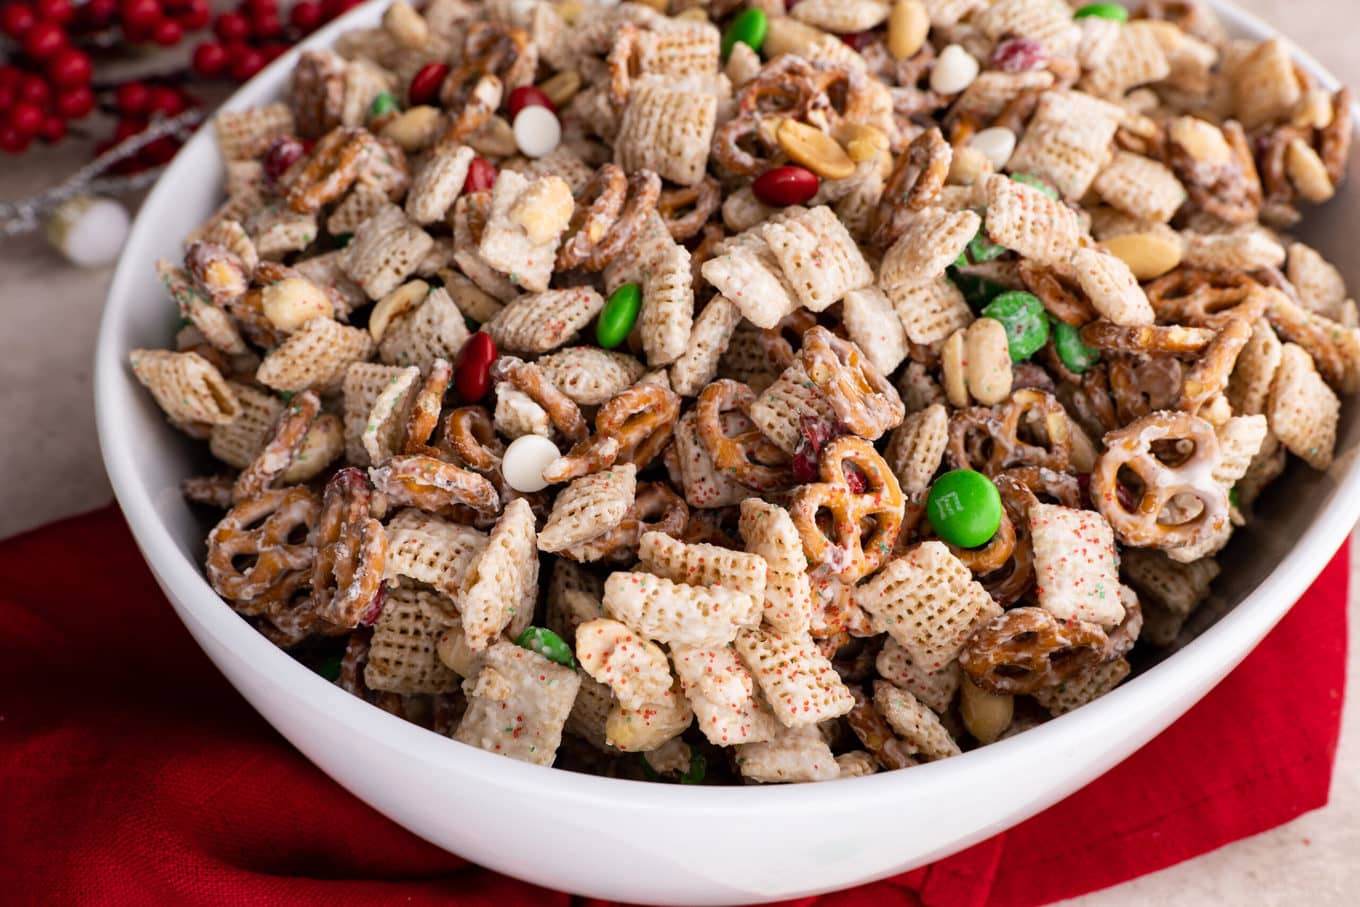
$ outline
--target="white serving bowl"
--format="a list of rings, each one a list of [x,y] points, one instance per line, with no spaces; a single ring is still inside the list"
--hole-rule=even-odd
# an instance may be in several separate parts
[[[293,744],[342,786],[416,834],[472,861],[546,887],[631,902],[709,904],[766,901],[828,891],[895,874],[958,851],[1038,812],[1106,772],[1174,721],[1237,665],[1286,612],[1345,539],[1360,513],[1360,472],[1355,466],[1360,427],[1353,404],[1345,406],[1337,464],[1325,475],[1297,466],[1266,496],[1258,522],[1222,557],[1225,568],[1216,588],[1237,606],[1182,650],[1091,705],[1008,740],[939,763],[862,778],[792,786],[697,788],[606,779],[527,765],[428,732],[358,700],[303,667],[252,629],[215,594],[201,573],[204,527],[181,499],[179,481],[204,466],[205,453],[170,427],[126,366],[129,349],[170,345],[175,314],[152,267],[158,257],[178,258],[181,239],[217,207],[224,172],[208,128],[184,148],[141,208],[111,287],[100,333],[96,366],[97,421],[103,455],[118,501],[158,583],[198,643],[244,697]],[[1360,228],[1360,191],[1347,188],[1343,197],[1309,218],[1307,235],[1332,261],[1357,262],[1344,243]],[[226,108],[260,105],[279,97],[298,53],[295,48],[235,94]],[[377,24],[382,7],[369,3],[311,37],[302,48],[329,46],[341,30]],[[1216,4],[1231,30],[1253,38],[1271,33],[1262,23],[1223,4]],[[1335,82],[1316,62],[1300,53],[1299,62],[1326,86]],[[1360,265],[1351,264],[1350,285],[1360,285]]]

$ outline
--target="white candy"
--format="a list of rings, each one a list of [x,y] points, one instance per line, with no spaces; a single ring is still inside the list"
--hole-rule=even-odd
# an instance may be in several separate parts
[[[561,140],[561,125],[556,115],[546,107],[535,105],[524,107],[515,117],[513,124],[513,131],[516,143],[521,153],[532,158],[542,157],[557,148]]]
[[[979,131],[968,140],[968,145],[979,151],[990,160],[995,170],[1000,171],[1006,167],[1016,147],[1017,137],[1013,131],[1004,127],[993,127]]]
[[[546,488],[548,484],[543,478],[543,470],[561,455],[554,442],[533,433],[516,438],[508,447],[502,459],[502,475],[508,485],[513,489],[522,493],[532,493]]]
[[[941,51],[932,70],[930,78],[930,88],[940,94],[951,95],[961,92],[969,86],[979,75],[980,67],[977,60],[958,44],[951,44]]]
[[[46,224],[46,235],[52,246],[73,263],[82,267],[99,267],[112,263],[117,257],[129,233],[130,219],[125,208],[118,202],[109,199],[77,196],[60,205]]]

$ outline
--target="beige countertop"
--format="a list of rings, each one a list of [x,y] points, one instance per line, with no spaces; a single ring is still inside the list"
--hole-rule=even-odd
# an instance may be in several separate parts
[[[91,379],[94,340],[110,270],[83,271],[67,265],[36,235],[0,242],[0,283],[5,319],[0,335],[0,501],[0,537],[110,501],[111,493],[100,462],[94,424]],[[1340,753],[1329,805],[1289,824],[1133,882],[1066,903],[1086,907],[1117,907],[1155,903],[1189,904],[1320,905],[1356,904],[1360,887],[1360,695],[1353,693],[1347,700]],[[1279,27],[1349,84],[1360,85],[1360,57],[1353,54],[1355,0],[1243,0],[1241,5]],[[53,185],[87,160],[86,146],[67,145],[0,160],[0,198],[15,199]],[[1354,679],[1360,659],[1360,622],[1352,607],[1350,673]]]

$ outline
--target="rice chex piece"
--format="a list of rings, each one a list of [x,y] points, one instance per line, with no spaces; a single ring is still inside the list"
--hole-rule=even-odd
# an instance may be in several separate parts
[[[527,500],[518,497],[507,504],[488,537],[486,545],[473,557],[464,574],[456,601],[468,646],[475,652],[487,648],[502,631],[516,623],[529,624],[537,598],[539,564],[536,545],[535,518]]]
[[[1339,270],[1314,249],[1300,242],[1289,245],[1286,276],[1296,289],[1302,306],[1325,317],[1341,321],[1343,306],[1347,298],[1347,293],[1345,281]]]
[[[501,302],[508,302],[520,296],[520,289],[504,274],[494,268],[481,256],[478,239],[474,238],[471,222],[474,215],[484,223],[490,209],[490,191],[484,190],[479,192],[462,195],[455,204],[453,217],[454,261],[460,271],[480,290]]]
[[[523,295],[508,304],[490,321],[483,326],[496,343],[498,350],[514,354],[536,354],[550,351],[568,342],[597,315],[604,305],[604,298],[591,287],[576,287]]]
[[[1188,197],[1185,189],[1170,168],[1158,161],[1126,151],[1117,151],[1109,165],[1102,170],[1093,182],[1093,188],[1109,204],[1138,219],[1162,223],[1168,222]]]
[[[930,761],[934,761],[958,755],[962,752],[953,737],[941,722],[938,716],[909,692],[883,680],[875,680],[873,704],[898,736],[919,755]]]
[[[580,682],[578,674],[572,669],[555,663],[538,654],[509,642],[500,641],[485,652],[480,670],[464,682],[463,688],[468,700],[468,708],[453,736],[456,740],[496,753],[539,765],[551,765],[555,758],[564,725],[572,707]]]
[[[929,345],[944,339],[960,328],[965,327],[975,318],[961,291],[946,275],[942,274],[933,279],[920,284],[883,287],[903,327],[906,336],[916,344]]]
[[[311,389],[324,393],[339,389],[350,365],[371,358],[374,352],[374,343],[368,331],[343,325],[326,316],[310,319],[300,330],[292,334],[265,356],[255,376],[259,382],[278,391],[295,392]]]
[[[842,301],[842,320],[850,339],[858,346],[873,366],[883,375],[892,375],[909,353],[906,332],[896,314],[893,304],[882,290],[874,285],[847,293]]]
[[[1079,30],[1073,21],[1070,8],[1060,0],[998,0],[974,17],[973,23],[981,32],[996,42],[1008,36],[1023,37],[1043,44],[1050,56],[1064,55],[1074,49],[1079,38]]]
[[[726,250],[703,263],[700,270],[704,278],[739,309],[744,317],[759,328],[768,329],[775,327],[781,319],[799,306],[773,252],[763,239],[753,234],[742,234]]]
[[[606,402],[618,393],[635,383],[645,371],[643,364],[627,353],[605,350],[591,346],[576,346],[562,349],[536,360],[535,364],[559,390],[579,405],[596,406]]]
[[[556,252],[570,213],[571,200],[569,187],[558,177],[545,177],[532,181],[513,171],[507,170],[500,175],[491,191],[491,206],[478,249],[482,259],[492,267],[509,276],[512,282],[532,292],[547,291],[554,269]],[[541,239],[532,234],[516,215],[522,206],[535,207],[535,201],[547,192],[555,192],[567,205],[566,209],[554,212],[544,211],[541,207],[551,207],[540,201],[540,210],[530,210],[529,216],[542,217],[546,234]]]
[[[347,276],[364,289],[371,299],[378,300],[395,289],[415,273],[417,267],[433,245],[433,239],[394,204],[388,204],[379,209],[370,219],[361,224],[342,253],[340,264]]]
[[[436,649],[438,638],[444,628],[430,619],[420,600],[438,594],[406,585],[399,585],[388,590],[382,612],[375,625],[364,675],[365,684],[371,689],[410,695],[417,694],[451,693],[459,689],[462,679],[440,661]]]
[[[225,162],[247,161],[261,156],[275,138],[294,133],[294,122],[292,112],[286,103],[278,102],[261,106],[232,111],[223,111],[214,116],[213,123],[217,147]]]
[[[636,465],[625,464],[575,479],[556,498],[546,524],[538,536],[538,548],[543,551],[556,552],[603,534],[618,525],[627,514],[636,497]]]
[[[716,378],[721,358],[728,349],[734,331],[742,317],[739,309],[723,296],[717,296],[710,300],[694,320],[684,353],[670,367],[670,378],[673,389],[682,396],[696,396]]]
[[[939,671],[956,658],[969,638],[976,629],[1001,614],[1001,610],[967,568],[940,541],[927,541],[912,548],[903,556],[893,559],[877,574],[854,589],[855,603],[870,615],[887,633],[907,650],[915,664],[928,671]]]
[[[732,550],[708,543],[687,543],[661,532],[651,531],[641,535],[638,558],[643,568],[656,575],[685,584],[706,587],[719,586],[748,595],[759,601],[763,600],[766,590],[768,566],[764,558],[757,554]]]
[[[759,395],[750,410],[750,418],[764,435],[789,454],[793,454],[801,437],[799,420],[803,415],[820,417],[835,422],[835,417],[830,402],[812,383],[801,363],[796,361],[787,367],[776,382]]]
[[[1266,417],[1260,414],[1241,416],[1234,416],[1216,428],[1220,449],[1220,460],[1213,468],[1213,479],[1229,490],[1247,473],[1252,461],[1261,450],[1270,431]]]
[[[902,490],[907,493],[925,491],[939,468],[948,444],[949,413],[942,404],[936,403],[908,415],[900,426],[891,433],[885,455],[885,460],[898,478]]]
[[[470,335],[464,317],[443,287],[435,287],[414,310],[407,312],[391,321],[378,346],[378,358],[385,363],[404,366],[413,365],[427,370],[436,358],[453,361]]]
[[[719,746],[766,741],[774,738],[782,729],[769,706],[758,698],[754,680],[731,646],[703,647],[677,645],[672,647],[671,658],[683,692],[699,720],[699,727],[709,741]]]
[[[233,356],[249,352],[248,348],[233,319],[225,310],[211,303],[203,292],[196,285],[188,271],[166,259],[159,259],[156,265],[158,276],[170,297],[176,304],[182,317],[189,320],[211,346]],[[229,220],[220,223],[235,223]]]
[[[677,243],[672,243],[649,263],[641,285],[642,301],[637,326],[648,365],[655,368],[672,364],[684,353],[689,342],[694,318],[694,301],[693,278],[689,251]]]
[[[241,407],[228,384],[216,367],[195,352],[173,352],[168,350],[136,349],[129,354],[131,368],[138,381],[150,391],[157,404],[175,425],[223,425],[232,422],[240,413]]]
[[[1336,443],[1340,406],[1337,396],[1318,373],[1311,356],[1299,344],[1285,343],[1282,350],[1280,366],[1275,375],[1267,409],[1271,429],[1285,447],[1317,470],[1325,470],[1331,465]]]
[[[296,212],[286,205],[279,203],[269,203],[258,208],[241,220],[261,259],[278,260],[291,253],[306,249],[315,239],[318,233],[318,222],[315,214]]]
[[[1282,360],[1282,344],[1274,330],[1264,318],[1253,324],[1252,334],[1239,354],[1229,379],[1226,395],[1235,413],[1246,415],[1265,412],[1276,373]]]
[[[760,394],[778,379],[780,373],[770,361],[762,345],[762,331],[750,322],[742,318],[734,329],[726,350],[719,361],[717,377],[738,380],[750,386],[755,393]]]
[[[643,708],[647,702],[661,700],[673,685],[669,661],[661,648],[638,635],[617,620],[603,618],[581,623],[575,636],[575,654],[582,668],[595,680],[608,686],[621,704],[630,709]]]
[[[806,556],[799,533],[787,510],[756,497],[742,500],[739,530],[748,551],[766,561],[767,571],[763,603],[764,621],[780,632],[794,635],[806,633],[810,630],[813,604]]]
[[[721,508],[739,503],[756,492],[715,467],[706,447],[699,435],[695,413],[692,409],[679,419],[674,434],[676,465],[685,499],[691,507],[703,509]],[[749,430],[751,422],[738,412],[723,414],[723,425],[729,433]]]
[[[388,539],[388,551],[383,573],[390,587],[396,578],[403,577],[430,586],[450,598],[456,596],[463,583],[468,567],[487,542],[487,535],[469,526],[453,522],[414,508],[403,508],[385,526]]]
[[[701,587],[680,583],[648,573],[619,571],[611,574],[605,582],[603,604],[605,613],[647,637],[660,642],[691,645],[721,645],[730,642],[742,628],[754,625],[760,618],[760,601],[747,594],[721,586]]]
[[[854,750],[835,756],[839,768],[839,777],[848,778],[860,777],[875,774],[879,771],[880,766],[876,758],[866,750]]]
[[[910,654],[894,639],[889,636],[876,659],[876,669],[882,678],[909,692],[934,711],[942,714],[949,708],[959,688],[961,677],[961,670],[957,661],[952,661],[940,670],[932,671],[923,670],[912,660]]]
[[[645,169],[654,171],[664,178],[685,186],[695,185],[704,178],[717,117],[718,100],[711,94],[668,86],[665,79],[654,77],[634,81],[614,145],[615,162],[630,173]]]
[[[1037,595],[1040,606],[1062,621],[1083,620],[1107,626],[1117,625],[1124,618],[1124,609],[1119,600],[1118,564],[1115,552],[1113,530],[1098,512],[1038,503],[1030,507],[1029,524],[1032,540]]]
[[[471,161],[475,156],[474,150],[466,145],[437,145],[415,174],[405,201],[405,213],[418,224],[428,225],[445,219],[461,193]]]
[[[1225,233],[1203,233],[1187,230],[1182,232],[1184,266],[1215,270],[1250,271],[1283,266],[1286,257],[1285,248],[1263,228],[1250,226]]]
[[[841,767],[819,730],[814,727],[782,728],[774,738],[765,742],[742,744],[736,747],[736,759],[740,773],[745,780],[761,783],[780,783],[826,781],[840,777]]]
[[[977,233],[982,223],[978,214],[970,210],[955,211],[933,208],[920,213],[904,233],[885,254],[879,272],[879,284],[889,293],[898,288],[928,283],[944,276],[947,267],[955,262]]]
[[[768,627],[745,628],[737,635],[735,645],[737,652],[754,677],[778,720],[788,728],[806,727],[849,713],[855,701],[830,662],[808,634],[785,634]]]
[[[1123,97],[1131,88],[1165,79],[1171,72],[1170,61],[1157,33],[1160,23],[1135,21],[1124,24],[1100,66],[1088,73],[1082,83],[1083,89],[1101,98],[1117,99]]]
[[[1166,556],[1163,552],[1151,549],[1127,548],[1122,552],[1120,570],[1125,582],[1135,591],[1145,610],[1151,605],[1156,605],[1176,615],[1186,616],[1207,597],[1210,585],[1222,570],[1214,559],[1206,558],[1190,563],[1177,563]]]
[[[553,559],[551,576],[547,593],[545,622],[547,626],[565,640],[574,640],[579,626],[584,623],[603,616],[602,598],[603,594],[603,581],[566,558]]]
[[[390,202],[386,192],[374,186],[357,182],[344,198],[332,211],[326,221],[326,231],[335,236],[353,233],[366,221]]]
[[[858,244],[829,206],[818,206],[781,221],[769,221],[758,228],[802,305],[813,311],[823,311],[850,291],[868,286],[874,282],[874,274],[861,253]]]
[[[1074,201],[1084,196],[1108,161],[1110,144],[1123,117],[1123,110],[1117,106],[1078,91],[1054,90],[1043,94],[1034,115],[1008,164],[1009,171],[1029,173],[1050,180],[1064,198]]]
[[[1151,325],[1155,320],[1155,313],[1143,289],[1127,264],[1116,256],[1095,248],[1078,248],[1072,257],[1072,264],[1083,292],[1088,296],[1093,308],[1104,318],[1119,325]]]
[[[988,204],[985,228],[991,240],[1041,264],[1052,265],[1066,262],[1077,248],[1082,231],[1078,217],[1070,208],[1036,188],[994,173],[985,183]]]
[[[1113,689],[1129,675],[1132,668],[1126,659],[1120,658],[1113,661],[1098,664],[1077,674],[1056,686],[1043,688],[1032,694],[1034,699],[1055,717],[1072,711],[1104,695]]]
[[[630,709],[615,699],[606,719],[605,736],[607,744],[622,752],[650,752],[676,738],[688,728],[693,719],[693,712],[677,681],[661,700],[648,702],[636,709]]]
[[[371,466],[365,438],[370,434],[379,433],[384,448],[392,452],[402,440],[401,434],[404,430],[404,416],[384,421],[381,425],[369,421],[378,398],[392,385],[401,385],[409,390],[419,378],[419,370],[413,366],[401,367],[365,362],[353,362],[347,368],[342,384],[342,395],[344,402],[344,427],[346,459],[356,466]],[[374,432],[369,432],[370,423],[374,425]]]
[[[931,25],[940,28],[948,28],[957,24],[974,12],[987,8],[986,0],[922,0],[928,14]]]
[[[667,257],[673,248],[679,245],[671,236],[666,221],[654,208],[646,216],[642,225],[635,235],[626,255],[621,255],[608,264],[603,272],[606,293],[612,293],[626,283],[644,283],[653,266]]]

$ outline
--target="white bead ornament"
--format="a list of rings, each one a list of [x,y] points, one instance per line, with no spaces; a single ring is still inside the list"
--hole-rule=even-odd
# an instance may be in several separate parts
[[[939,94],[952,95],[963,91],[979,76],[980,68],[978,61],[958,44],[951,44],[941,51],[931,71],[930,82],[931,89]]]
[[[507,448],[502,460],[502,476],[512,489],[522,493],[530,493],[542,490],[549,484],[543,477],[543,470],[561,455],[554,443],[541,435],[529,434],[515,439]]]
[[[993,127],[979,131],[968,140],[968,145],[982,153],[992,164],[995,170],[1000,171],[1005,168],[1014,152],[1017,142],[1017,137],[1013,131],[1004,127]]]
[[[112,263],[117,257],[129,233],[130,219],[125,208],[118,202],[110,199],[78,196],[68,200],[58,207],[46,225],[46,234],[52,246],[71,262],[81,267],[99,267]]]
[[[559,146],[561,139],[561,125],[556,115],[546,107],[534,105],[525,107],[515,116],[512,129],[517,146],[522,154],[532,158],[543,157]]]

